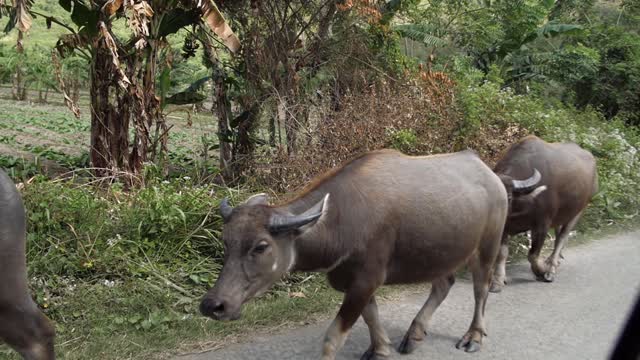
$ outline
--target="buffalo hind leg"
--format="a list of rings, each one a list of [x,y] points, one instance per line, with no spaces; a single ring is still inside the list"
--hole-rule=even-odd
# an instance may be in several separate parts
[[[431,290],[428,298],[425,303],[412,322],[412,323],[399,346],[398,351],[401,353],[407,354],[413,352],[420,342],[424,339],[431,317],[438,307],[446,297],[450,289],[455,282],[455,278],[453,274],[446,276],[438,279],[432,282]]]
[[[326,333],[322,353],[322,360],[334,360],[337,352],[341,349],[351,328],[368,304],[377,286],[373,286],[356,280],[353,284],[345,293],[344,299],[337,316],[332,323]]]
[[[55,333],[53,327],[45,315],[41,313],[35,304],[27,306],[12,304],[7,304],[7,308],[16,310],[9,312],[0,312],[0,321],[3,325],[0,329],[0,339],[4,340],[7,344],[15,350],[26,360],[51,360],[55,359],[54,350],[54,339]]]
[[[503,235],[500,248],[495,264],[495,268],[489,292],[500,293],[506,284],[506,263],[509,253],[508,241],[508,237],[505,233]]]
[[[577,223],[582,213],[582,212],[571,219],[568,223],[563,225],[556,233],[556,237],[554,245],[554,249],[551,255],[546,259],[545,264],[546,270],[543,276],[544,281],[549,282],[554,281],[556,271],[560,264],[560,259],[562,256],[562,251],[564,248],[568,239],[570,233],[573,229]]]
[[[556,237],[557,240],[558,238],[558,237],[562,231],[563,227],[563,225],[557,226],[554,230]],[[563,248],[560,252],[559,257],[560,259],[564,259],[563,250]]]
[[[486,330],[484,322],[484,316],[491,278],[495,256],[490,259],[483,258],[477,254],[474,254],[469,261],[469,267],[472,272],[475,304],[474,311],[474,315],[468,331],[456,344],[456,348],[463,349],[467,352],[475,352],[480,350],[483,338],[486,334]]]
[[[372,295],[368,303],[362,312],[362,316],[370,331],[371,345],[361,358],[361,360],[368,360],[385,359],[391,354],[390,341],[386,333],[379,320],[378,311],[375,295]]]

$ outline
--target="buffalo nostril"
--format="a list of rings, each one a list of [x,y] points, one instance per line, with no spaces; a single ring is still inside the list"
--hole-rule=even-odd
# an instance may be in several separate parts
[[[200,305],[200,310],[203,315],[208,316],[218,317],[223,315],[225,311],[225,305],[223,301],[219,301],[214,299],[204,299]]]
[[[214,302],[213,307],[212,309],[214,314],[218,315],[223,314],[225,310],[225,306],[223,302]]]

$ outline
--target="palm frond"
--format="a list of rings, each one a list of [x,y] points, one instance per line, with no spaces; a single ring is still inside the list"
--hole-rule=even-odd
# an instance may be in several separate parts
[[[580,25],[559,23],[551,21],[546,23],[536,30],[538,35],[549,38],[564,34],[565,35],[572,35],[580,33],[584,28]]]
[[[448,42],[439,36],[437,29],[428,24],[403,24],[399,25],[396,25],[392,28],[401,36],[423,44],[429,47],[441,47],[447,45]]]

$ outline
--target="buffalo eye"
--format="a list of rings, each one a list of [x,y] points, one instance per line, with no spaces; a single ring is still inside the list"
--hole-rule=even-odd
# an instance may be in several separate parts
[[[261,241],[256,245],[252,251],[252,253],[258,255],[264,253],[269,246],[269,244],[265,241]]]

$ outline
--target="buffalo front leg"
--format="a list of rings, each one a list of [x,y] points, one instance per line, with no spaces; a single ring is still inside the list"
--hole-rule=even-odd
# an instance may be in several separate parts
[[[361,358],[361,360],[365,360],[386,359],[390,354],[390,341],[386,333],[379,320],[378,311],[375,295],[373,295],[362,312],[362,316],[370,331],[371,345]]]
[[[556,231],[556,237],[554,245],[554,249],[551,255],[546,259],[545,264],[546,270],[543,276],[544,281],[548,282],[552,282],[555,278],[556,271],[560,264],[560,259],[562,256],[562,251],[566,245],[569,235],[577,223],[582,213],[582,212],[578,214],[566,224],[561,227],[559,231]]]
[[[342,348],[350,330],[369,302],[375,290],[376,286],[362,286],[365,284],[361,284],[352,287],[345,293],[344,300],[337,316],[332,323],[326,333],[323,346],[322,360],[334,360],[337,352]],[[358,283],[356,280],[354,283]]]
[[[463,349],[467,352],[475,352],[480,350],[483,338],[486,334],[486,330],[484,322],[484,317],[486,302],[489,291],[489,284],[491,280],[491,274],[494,261],[482,261],[478,255],[473,255],[469,262],[469,266],[472,272],[475,304],[474,311],[474,315],[468,331],[456,344],[456,348]],[[494,258],[490,260],[495,260],[495,256]]]
[[[501,292],[503,288],[506,283],[506,263],[509,253],[508,242],[508,237],[505,233],[502,238],[500,249],[495,264],[495,268],[490,288],[490,292],[496,293]]]
[[[432,282],[431,291],[427,300],[412,322],[412,323],[399,346],[398,351],[401,353],[407,354],[413,352],[420,342],[424,339],[428,325],[433,314],[448,294],[449,290],[455,282],[455,278],[454,275],[449,275]]]
[[[548,225],[540,226],[531,231],[531,247],[528,256],[528,260],[530,263],[532,271],[538,280],[542,280],[547,269],[543,261],[540,260],[540,253],[544,244],[547,233],[549,229]]]

